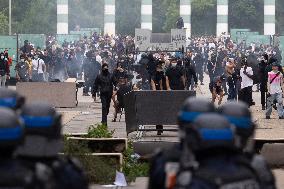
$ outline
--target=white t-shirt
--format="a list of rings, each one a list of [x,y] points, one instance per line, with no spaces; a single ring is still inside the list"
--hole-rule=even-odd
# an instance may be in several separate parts
[[[41,59],[36,59],[38,60],[33,59],[32,61],[32,65],[33,71],[39,70],[38,71],[39,74],[44,73],[43,70],[43,65],[45,65],[44,61]]]
[[[244,69],[244,68],[245,67],[241,68],[240,73],[240,75],[242,79],[241,85],[241,89],[248,87],[253,86],[253,80],[243,73]],[[246,71],[249,75],[253,75],[253,71],[251,67],[247,67],[246,70]]]
[[[100,55],[97,55],[96,57],[96,61],[100,63],[101,65],[102,63],[102,59]]]
[[[281,83],[282,81],[282,76],[281,72],[276,78],[276,76],[278,72],[276,72],[276,73],[272,71],[268,73],[268,82],[271,82],[273,78],[275,78],[271,84],[270,85],[270,94],[282,93]]]

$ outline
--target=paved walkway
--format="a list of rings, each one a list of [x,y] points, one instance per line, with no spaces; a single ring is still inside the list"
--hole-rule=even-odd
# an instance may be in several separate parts
[[[88,127],[95,124],[100,123],[101,119],[101,105],[99,101],[93,102],[91,97],[82,97],[82,91],[80,90],[78,94],[79,102],[78,108],[70,109],[57,109],[63,114],[63,118],[64,126],[63,131],[65,134],[76,133],[83,133],[87,132]],[[275,111],[273,112],[271,120],[266,120],[264,115],[264,111],[261,110],[260,101],[260,93],[253,93],[253,97],[257,105],[251,108],[254,118],[258,125],[256,132],[255,138],[260,139],[274,140],[277,139],[284,139],[284,120],[279,120],[277,115]],[[108,116],[109,130],[115,130],[114,137],[126,138],[126,127],[123,115],[121,122],[112,123],[111,120],[113,117],[112,113]],[[178,141],[177,133],[169,132],[165,132],[161,137],[157,137],[155,132],[148,132],[144,138],[144,140],[157,140]],[[279,169],[274,171],[277,179],[279,188],[284,188],[284,170]],[[132,186],[126,188],[144,189],[146,186],[147,180],[141,178]],[[201,86],[201,90],[203,94],[198,93],[197,96],[201,96],[205,98],[210,98],[210,95],[207,84],[206,86]],[[101,189],[101,186],[94,186],[93,189]],[[110,112],[113,112],[113,108],[112,108]],[[130,137],[134,135],[132,134]]]

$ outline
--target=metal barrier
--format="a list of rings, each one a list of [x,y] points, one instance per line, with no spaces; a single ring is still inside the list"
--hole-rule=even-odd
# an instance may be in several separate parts
[[[124,96],[125,107],[126,125],[126,130],[128,134],[134,131],[153,131],[153,129],[145,129],[144,125],[176,125],[177,121],[177,115],[181,107],[185,100],[189,97],[196,97],[196,91],[132,91]],[[165,131],[175,131],[172,129],[165,129]]]

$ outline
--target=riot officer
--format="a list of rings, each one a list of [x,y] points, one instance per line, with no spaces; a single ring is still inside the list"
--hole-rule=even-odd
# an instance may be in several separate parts
[[[45,188],[44,186],[36,185],[40,183],[36,181],[35,176],[32,171],[28,169],[24,166],[17,160],[13,158],[13,154],[18,145],[23,141],[24,135],[24,128],[23,124],[18,117],[15,112],[7,108],[0,108],[0,168],[0,188],[11,189],[17,188],[26,189]]]
[[[15,91],[5,88],[0,88],[0,107],[11,108],[9,109],[15,110],[15,111],[19,109],[23,106],[25,102],[25,98],[20,95]]]
[[[185,142],[190,150],[194,153],[195,161],[182,163],[181,161],[181,165],[186,165],[181,167],[177,177],[177,183],[176,188],[180,189],[183,188],[197,189],[204,188],[216,189],[223,188],[252,188],[256,189],[260,188],[258,178],[251,168],[250,163],[237,149],[236,145],[234,129],[226,118],[216,113],[207,113],[209,114],[204,114],[197,117],[191,127],[187,127],[187,136]]]
[[[211,102],[201,99],[192,98],[188,98],[185,102],[180,112],[178,117],[179,133],[180,143],[167,150],[159,151],[152,159],[150,168],[149,189],[157,189],[157,188],[161,189],[170,188],[175,184],[170,177],[175,177],[179,167],[180,156],[181,156],[185,138],[186,138],[185,127],[192,124],[195,118],[199,115],[206,112],[215,112],[215,107]]]
[[[238,137],[240,149],[246,153],[247,157],[251,163],[251,165],[259,177],[261,188],[270,189],[276,189],[275,183],[275,179],[265,160],[261,155],[255,154],[253,150],[252,139],[255,129],[255,125],[252,120],[251,112],[244,103],[239,102],[229,102],[218,108],[218,112],[225,116],[236,129],[236,134]]]
[[[84,173],[82,170],[81,165],[77,162],[78,161],[68,157],[64,158],[58,155],[61,150],[63,145],[62,142],[61,130],[62,126],[61,119],[61,115],[57,113],[55,109],[50,106],[46,104],[31,104],[24,106],[22,110],[21,117],[25,123],[26,131],[26,137],[23,145],[20,146],[16,154],[19,160],[28,167],[33,170],[34,170],[37,162],[41,163],[51,168],[53,176],[55,179],[56,184],[56,188],[65,189],[76,189],[80,188],[84,189],[88,187],[87,181]]]

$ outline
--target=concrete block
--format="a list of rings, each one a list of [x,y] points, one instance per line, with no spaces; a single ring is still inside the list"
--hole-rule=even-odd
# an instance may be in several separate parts
[[[269,143],[265,144],[264,143],[263,147],[260,152],[265,158],[270,166],[278,166],[276,167],[283,166],[284,164],[284,143],[273,143],[267,144]]]
[[[77,99],[76,84],[75,82],[24,82],[22,83],[17,83],[16,88],[17,92],[22,95],[26,97],[27,103],[36,102],[45,102],[50,104],[57,108],[72,108],[76,107],[77,103]]]
[[[178,142],[174,142],[158,141],[135,141],[137,142],[133,142],[134,152],[142,156],[148,156],[153,154],[159,149],[167,150],[168,149],[172,148],[173,146],[178,144]]]

